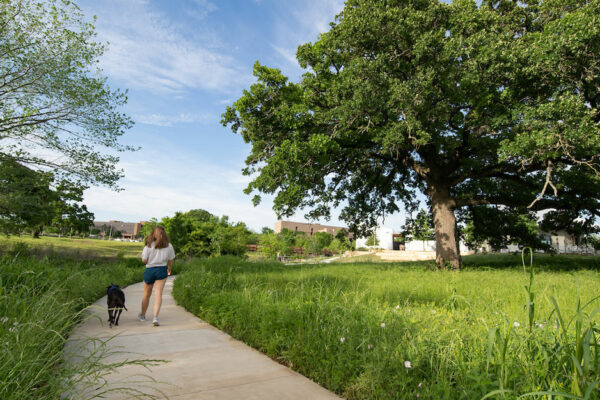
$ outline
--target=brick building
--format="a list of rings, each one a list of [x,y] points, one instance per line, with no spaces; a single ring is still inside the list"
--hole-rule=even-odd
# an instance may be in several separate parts
[[[336,234],[341,230],[348,230],[348,228],[324,225],[313,223],[307,223],[288,221],[277,221],[274,227],[274,231],[276,234],[280,233],[283,229],[287,229],[293,232],[304,232],[307,236],[311,236],[315,233],[319,232],[323,232],[331,234],[335,237]],[[348,236],[351,240],[353,238],[353,234],[348,232]]]
[[[141,230],[144,224],[144,221],[138,222],[137,223],[131,222],[127,222],[112,220],[108,221],[94,221],[92,228],[98,229],[101,231],[100,235],[104,236],[112,231],[113,232],[117,231],[121,232],[121,237],[125,239],[133,239]]]

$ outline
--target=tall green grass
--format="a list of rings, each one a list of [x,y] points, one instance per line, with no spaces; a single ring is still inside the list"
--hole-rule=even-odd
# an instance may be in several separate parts
[[[567,273],[551,262],[562,258],[548,258],[533,276],[530,269],[524,270],[519,256],[511,267],[504,265],[498,269],[473,264],[460,273],[432,270],[425,264],[389,264],[375,263],[285,266],[278,263],[261,263],[229,258],[195,261],[183,266],[174,287],[174,296],[178,302],[200,317],[349,399],[480,399],[484,398],[513,399],[523,396],[537,399],[598,398],[598,315],[596,298],[600,281],[597,271],[577,268]]]
[[[0,255],[0,399],[55,399],[69,397],[83,399],[86,387],[103,385],[103,377],[124,363],[103,363],[103,359],[109,351],[105,341],[96,341],[97,351],[72,363],[64,363],[63,348],[69,334],[76,324],[82,320],[85,308],[106,293],[106,286],[112,282],[124,286],[139,281],[143,270],[141,264],[136,260],[104,261],[82,260],[53,257],[35,258],[27,254],[27,246],[19,245]]]

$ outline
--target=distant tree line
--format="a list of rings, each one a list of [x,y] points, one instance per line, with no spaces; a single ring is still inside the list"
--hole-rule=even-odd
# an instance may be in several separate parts
[[[300,231],[294,232],[284,228],[280,233],[276,234],[273,232],[263,232],[260,238],[261,252],[268,258],[275,257],[278,253],[284,256],[299,255],[336,254],[352,249],[352,244],[348,238],[348,232],[344,230],[338,231],[335,237],[331,234],[324,232],[317,232],[310,236]]]
[[[32,169],[12,159],[0,159],[0,232],[6,235],[26,232],[38,237],[42,231],[65,235],[73,235],[86,234],[93,222],[94,214],[88,211],[86,206],[81,203],[83,199],[83,192],[87,187],[70,181],[57,179],[54,173]]]
[[[201,257],[225,255],[233,255],[240,256],[245,255],[249,245],[255,245],[265,258],[275,258],[278,253],[284,256],[299,255],[333,254],[342,252],[352,248],[347,231],[340,231],[335,237],[328,233],[318,232],[309,237],[302,232],[295,232],[285,229],[276,235],[271,228],[263,227],[260,233],[254,232],[243,222],[231,222],[227,216],[218,217],[203,209],[195,209],[185,212],[177,212],[171,217],[165,217],[160,220],[152,219],[144,224],[141,232],[145,237],[158,225],[164,226],[178,255],[188,257]]]
[[[164,217],[160,221],[153,219],[144,224],[142,231],[145,237],[158,225],[162,225],[167,232],[178,255],[189,256],[238,255],[243,255],[246,251],[247,244],[251,242],[256,234],[251,231],[243,222],[232,223],[227,216],[218,217],[203,209],[196,209],[185,212],[177,212],[171,217]]]

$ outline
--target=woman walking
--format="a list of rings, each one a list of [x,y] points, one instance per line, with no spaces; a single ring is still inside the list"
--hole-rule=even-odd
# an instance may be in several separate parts
[[[142,253],[142,261],[147,265],[144,274],[144,292],[141,307],[141,313],[138,314],[138,319],[142,322],[146,320],[145,316],[149,303],[153,287],[155,287],[154,312],[153,325],[159,326],[158,317],[162,303],[162,294],[167,278],[171,273],[173,262],[175,255],[174,250],[164,229],[162,226],[157,226],[145,240],[145,246]]]

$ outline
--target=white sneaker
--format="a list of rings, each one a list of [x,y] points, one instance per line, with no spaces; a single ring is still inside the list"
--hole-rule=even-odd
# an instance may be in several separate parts
[[[159,326],[159,324],[160,326],[159,321],[157,317],[154,317],[153,320],[153,322],[152,322],[154,326]]]
[[[145,316],[140,313],[138,313],[138,317],[137,317],[139,321],[143,322],[147,321],[146,320]]]

